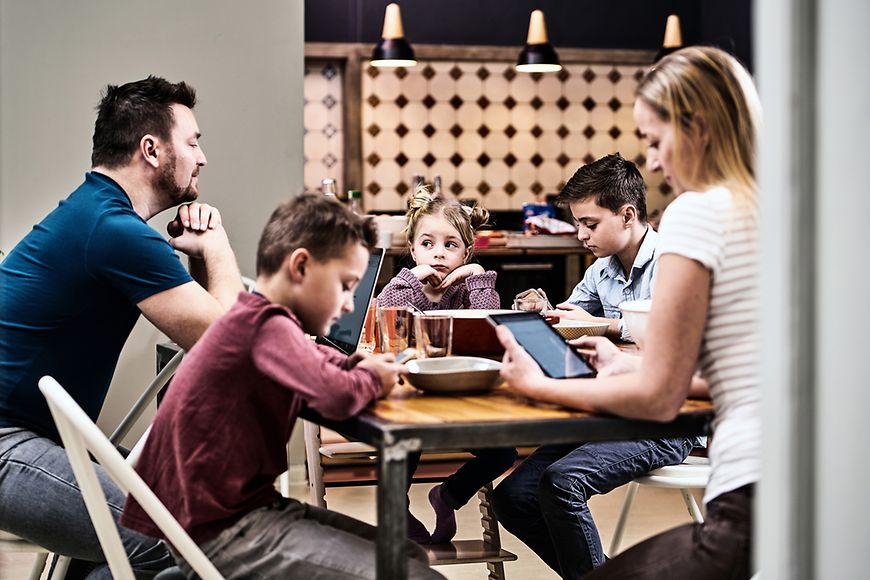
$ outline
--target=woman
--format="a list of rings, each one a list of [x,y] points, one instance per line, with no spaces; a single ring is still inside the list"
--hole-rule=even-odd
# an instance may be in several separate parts
[[[661,171],[677,196],[662,218],[657,281],[647,327],[648,341],[642,358],[624,354],[605,339],[584,339],[574,343],[590,349],[589,359],[599,372],[597,379],[552,380],[545,376],[504,327],[497,330],[506,352],[502,374],[514,390],[535,399],[633,418],[669,421],[675,417],[690,390],[698,391],[706,379],[715,410],[714,433],[709,452],[712,470],[705,497],[708,517],[703,525],[692,524],[671,530],[642,543],[592,572],[587,578],[749,578],[750,566],[752,496],[759,476],[760,426],[758,367],[757,207],[755,173],[755,135],[760,113],[757,94],[748,74],[734,58],[715,48],[690,47],[663,58],[639,83],[634,111],[636,123],[647,141],[650,168]],[[692,378],[698,368],[702,378]]]

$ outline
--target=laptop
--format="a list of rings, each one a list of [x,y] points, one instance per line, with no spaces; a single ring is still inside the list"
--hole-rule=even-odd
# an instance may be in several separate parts
[[[374,294],[377,281],[384,257],[384,248],[373,248],[369,260],[365,273],[356,288],[354,299],[354,310],[343,315],[330,329],[326,336],[317,338],[318,342],[332,346],[348,355],[356,351],[362,334],[368,307]]]

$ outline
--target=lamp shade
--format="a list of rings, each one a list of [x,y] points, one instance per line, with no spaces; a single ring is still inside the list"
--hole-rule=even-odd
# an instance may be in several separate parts
[[[521,51],[515,69],[521,72],[556,72],[562,69],[557,54],[549,42],[543,12],[535,9],[531,14],[526,44]]]
[[[655,62],[667,55],[674,52],[682,47],[682,39],[679,15],[672,14],[668,16],[663,43],[661,48],[656,55]]]
[[[373,51],[371,65],[377,67],[409,67],[417,64],[413,50],[404,35],[399,5],[391,2],[386,8],[382,36],[381,40],[377,43]]]

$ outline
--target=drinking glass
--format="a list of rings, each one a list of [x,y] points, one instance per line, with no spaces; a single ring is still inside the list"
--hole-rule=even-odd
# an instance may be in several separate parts
[[[378,345],[378,341],[379,335],[377,327],[377,300],[373,298],[369,304],[363,326],[362,335],[359,342],[359,349],[371,353],[379,350]]]
[[[412,315],[407,307],[385,307],[377,306],[377,316],[380,338],[381,352],[397,354],[409,347],[411,332]]]
[[[448,315],[424,315],[416,314],[414,319],[417,348],[419,358],[432,358],[450,356],[452,351],[453,318]]]

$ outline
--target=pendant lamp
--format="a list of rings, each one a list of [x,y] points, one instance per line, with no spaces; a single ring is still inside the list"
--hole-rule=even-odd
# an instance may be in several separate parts
[[[412,48],[404,36],[400,8],[397,3],[391,3],[386,6],[382,37],[373,50],[371,65],[375,67],[409,67],[417,64]]]
[[[670,14],[667,19],[665,33],[663,43],[655,58],[655,62],[659,61],[663,57],[681,48],[682,44],[681,30],[679,18],[677,14]]]
[[[537,8],[531,14],[526,44],[520,54],[515,69],[521,72],[556,72],[562,69],[557,54],[549,42],[543,12]]]

